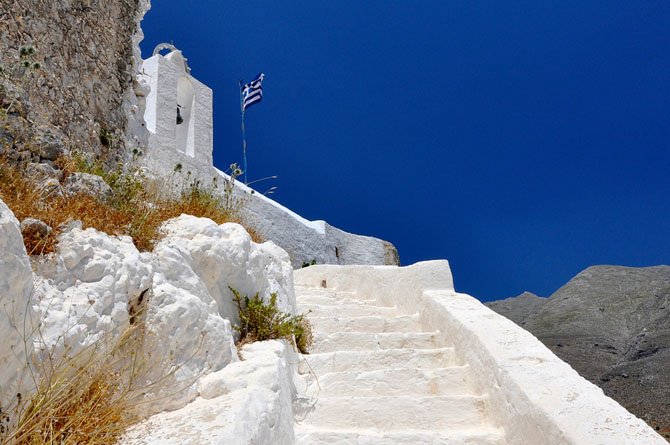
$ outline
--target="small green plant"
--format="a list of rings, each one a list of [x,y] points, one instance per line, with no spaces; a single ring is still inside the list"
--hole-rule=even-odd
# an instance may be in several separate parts
[[[294,316],[288,313],[280,312],[276,305],[277,294],[273,292],[269,303],[265,303],[258,293],[252,298],[241,296],[237,290],[229,286],[229,288],[234,295],[233,301],[237,304],[241,326],[233,326],[240,334],[239,345],[273,339],[288,339],[302,354],[307,354],[312,344],[312,331],[311,326],[304,314]]]
[[[42,67],[41,63],[35,59],[36,51],[34,47],[30,45],[21,45],[18,50],[18,57],[13,60],[7,67],[0,67],[0,79],[4,79],[18,87],[18,91],[23,91],[27,90],[28,84],[33,77],[34,72],[40,71]],[[7,91],[2,94],[0,105],[3,111],[1,115],[5,117],[13,110],[21,98],[17,92],[13,92],[6,97]]]
[[[127,210],[138,199],[145,198],[144,193],[145,185],[147,181],[146,175],[137,165],[136,161],[141,153],[134,151],[130,169],[124,169],[122,164],[119,164],[117,168],[113,170],[106,170],[101,160],[88,161],[82,153],[75,153],[71,156],[74,162],[74,170],[85,173],[101,176],[105,182],[109,185],[113,192],[112,197],[109,202],[116,210]],[[109,134],[103,129],[101,132],[101,142],[103,136],[110,138]]]
[[[112,142],[112,137],[107,130],[104,127],[100,129],[99,138],[101,144],[106,147],[110,147],[110,146]]]

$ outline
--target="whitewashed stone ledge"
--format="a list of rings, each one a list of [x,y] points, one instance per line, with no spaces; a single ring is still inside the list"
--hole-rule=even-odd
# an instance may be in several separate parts
[[[294,277],[296,285],[320,286],[325,279],[327,287],[342,291],[353,291],[384,304],[395,305],[410,311],[419,311],[424,328],[439,329],[447,335],[462,360],[469,363],[476,389],[488,393],[490,400],[490,421],[504,429],[506,442],[512,444],[551,444],[608,445],[616,443],[627,444],[667,444],[653,429],[604,394],[601,389],[584,379],[566,363],[562,361],[531,334],[486,307],[473,297],[455,292],[448,262],[443,260],[418,263],[409,267],[379,266],[337,266],[319,265],[296,271]]]
[[[243,218],[263,239],[272,241],[288,253],[293,267],[300,268],[304,263],[331,264],[398,265],[400,260],[396,249],[392,243],[373,237],[349,233],[334,227],[322,220],[310,221],[260,193],[253,190],[240,182],[235,182],[234,197],[245,201],[242,210]],[[214,177],[220,185],[229,179],[228,175],[198,158],[192,158],[178,151],[150,150],[150,154],[142,160],[148,173],[156,178],[178,183],[188,180],[199,179],[204,184],[211,184]],[[181,164],[181,173],[173,173],[174,167]],[[159,142],[158,147],[163,147]]]
[[[120,443],[131,445],[177,444],[182,445],[229,445],[233,444],[256,445],[290,445],[294,443],[293,422],[294,377],[296,373],[296,358],[291,346],[284,341],[273,341],[252,343],[243,347],[242,352],[245,360],[233,363],[222,369],[203,378],[199,386],[200,397],[179,410],[157,414],[130,429]]]

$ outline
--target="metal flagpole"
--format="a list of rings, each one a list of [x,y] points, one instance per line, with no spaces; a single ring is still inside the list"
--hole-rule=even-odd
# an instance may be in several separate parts
[[[243,89],[243,80],[241,79],[239,80],[240,92],[240,98],[241,114],[242,118],[241,125],[243,145],[244,179],[244,183],[247,184],[247,169],[246,146],[246,142],[245,131],[244,118],[245,110],[244,112]]]

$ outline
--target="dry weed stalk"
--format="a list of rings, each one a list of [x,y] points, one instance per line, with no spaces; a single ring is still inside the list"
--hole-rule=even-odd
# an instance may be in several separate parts
[[[70,354],[66,341],[66,334],[62,336],[64,352],[55,352],[58,348],[53,348],[47,358],[30,368],[34,384],[33,394],[22,397],[19,393],[12,407],[6,411],[10,427],[0,431],[0,444],[78,444],[109,445],[117,443],[129,426],[141,420],[143,406],[178,393],[192,384],[200,377],[201,373],[169,390],[159,398],[147,396],[173,385],[171,378],[190,358],[183,363],[176,363],[172,355],[155,359],[147,351],[152,348],[145,344],[146,332],[141,321],[122,330],[116,329],[105,333],[93,343],[74,354]],[[191,357],[199,352],[203,339],[201,334],[201,341]]]
[[[7,443],[25,444],[38,443],[72,443],[111,444],[116,442],[126,428],[137,420],[132,406],[137,394],[133,383],[139,376],[142,367],[138,357],[138,339],[132,327],[114,340],[107,338],[84,349],[73,357],[65,358],[57,366],[50,362],[42,364],[42,379],[34,396],[23,406],[18,407],[17,429],[7,439]],[[130,351],[131,357],[125,356]]]

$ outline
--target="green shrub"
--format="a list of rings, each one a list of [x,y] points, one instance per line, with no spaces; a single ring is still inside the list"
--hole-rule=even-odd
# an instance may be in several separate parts
[[[312,332],[310,323],[303,314],[293,316],[288,313],[280,312],[276,305],[277,294],[272,292],[270,302],[266,304],[257,292],[253,298],[240,295],[238,291],[229,286],[229,288],[234,295],[233,301],[237,303],[241,326],[233,326],[240,334],[240,339],[238,345],[273,339],[288,339],[302,354],[307,354],[312,342]]]
[[[107,130],[104,127],[100,129],[99,138],[100,142],[103,146],[108,147],[110,146],[112,141],[112,137]]]
[[[312,265],[316,265],[317,263],[315,259],[312,260],[312,261],[308,263],[309,262],[303,262],[302,266],[300,267],[304,268],[308,267]]]

